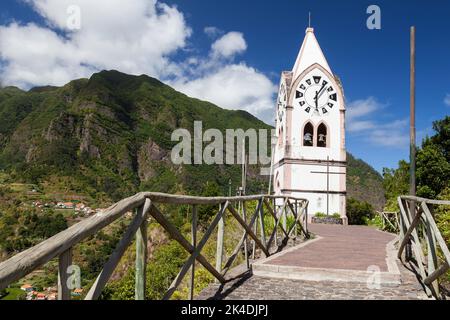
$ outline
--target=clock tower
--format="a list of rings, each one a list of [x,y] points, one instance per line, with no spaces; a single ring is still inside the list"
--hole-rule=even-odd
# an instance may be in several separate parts
[[[343,89],[339,78],[334,75],[325,57],[315,36],[313,28],[307,28],[305,38],[292,71],[282,72],[277,102],[276,123],[277,140],[274,156],[274,190],[277,195],[283,194],[309,199],[308,213],[309,219],[318,212],[330,215],[338,213],[347,223],[346,214],[346,159],[345,136],[345,103]]]

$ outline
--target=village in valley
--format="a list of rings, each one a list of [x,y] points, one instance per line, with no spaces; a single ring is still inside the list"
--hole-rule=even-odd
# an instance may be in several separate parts
[[[41,301],[46,300],[50,300],[52,301],[57,300],[57,287],[50,287],[44,288],[43,292],[38,292],[33,285],[29,284],[25,284],[20,287],[20,289],[26,293],[26,300],[36,300]],[[79,288],[75,289],[71,292],[71,296],[75,298],[77,297],[81,297],[83,293],[83,289]]]
[[[40,201],[33,201],[32,203],[32,207],[43,209],[46,208],[51,209],[74,210],[75,215],[85,216],[89,216],[96,213],[100,212],[105,209],[93,209],[85,204],[81,202],[75,203],[77,202],[46,202],[44,203]]]

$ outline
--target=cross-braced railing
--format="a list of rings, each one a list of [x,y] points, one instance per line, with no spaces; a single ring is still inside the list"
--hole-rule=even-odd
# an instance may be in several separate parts
[[[377,211],[378,216],[379,215],[381,222],[381,229],[385,231],[388,231],[394,233],[398,233],[400,229],[399,228],[400,221],[399,220],[399,213],[397,212],[381,211]]]
[[[398,198],[400,210],[400,244],[398,254],[398,258],[413,263],[409,264],[415,268],[420,280],[424,285],[426,292],[430,297],[433,296],[440,299],[439,277],[446,273],[449,269],[450,261],[450,253],[448,247],[437,226],[433,214],[433,206],[437,205],[450,206],[450,201],[432,200],[411,196],[402,196]]]
[[[55,258],[59,260],[58,287],[58,300],[69,300],[72,294],[68,284],[68,269],[72,264],[72,250],[74,246],[112,223],[130,211],[135,210],[135,215],[117,246],[88,292],[85,299],[90,300],[98,299],[125,252],[135,239],[136,245],[135,296],[137,300],[145,300],[147,253],[147,225],[149,218],[153,219],[176,241],[187,251],[190,255],[162,299],[170,299],[190,270],[190,299],[192,299],[195,277],[195,261],[199,263],[221,283],[227,283],[226,276],[244,246],[246,263],[250,266],[249,254],[254,257],[257,249],[266,257],[281,249],[298,230],[306,237],[310,237],[307,230],[307,200],[293,197],[260,195],[229,197],[197,197],[156,193],[140,193],[115,204],[105,211],[84,220],[66,230],[19,254],[0,264],[0,291],[10,284],[22,278]],[[169,205],[190,206],[192,213],[192,232],[190,242],[156,205]],[[243,228],[243,235],[227,261],[223,264],[224,248],[224,220],[226,212]],[[219,210],[205,230],[201,239],[197,241],[198,206],[219,206]],[[217,229],[217,243],[216,266],[212,265],[202,253],[203,248]],[[250,202],[256,203],[256,208],[250,216],[246,213]],[[273,219],[272,230],[266,230],[265,218]],[[288,228],[286,221],[288,215],[294,219]],[[277,238],[281,230],[282,240],[279,246]],[[249,237],[252,242],[252,249],[248,250]]]

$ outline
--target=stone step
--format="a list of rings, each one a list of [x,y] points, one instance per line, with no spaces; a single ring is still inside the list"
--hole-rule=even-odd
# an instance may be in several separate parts
[[[273,265],[257,262],[252,265],[252,272],[255,276],[271,278],[286,279],[312,281],[326,281],[349,282],[366,283],[374,286],[378,284],[382,285],[397,286],[401,284],[401,274],[393,272],[360,271],[356,270],[331,269],[311,268],[292,266]]]

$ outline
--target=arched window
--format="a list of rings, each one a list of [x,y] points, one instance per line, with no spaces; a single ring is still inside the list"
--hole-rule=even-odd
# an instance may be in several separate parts
[[[313,146],[314,144],[314,129],[313,125],[309,122],[305,125],[303,135],[303,146]]]
[[[325,148],[328,147],[327,142],[328,137],[327,134],[327,128],[325,124],[323,123],[319,125],[317,133],[317,147],[321,147]]]

